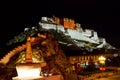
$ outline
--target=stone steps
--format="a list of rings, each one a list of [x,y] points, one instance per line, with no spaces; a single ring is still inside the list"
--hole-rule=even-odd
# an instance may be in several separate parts
[[[20,52],[26,48],[26,45],[24,44],[21,46],[17,46],[19,47],[15,48],[3,57],[0,61],[0,63],[5,64],[7,64],[12,56],[16,55],[15,54]]]

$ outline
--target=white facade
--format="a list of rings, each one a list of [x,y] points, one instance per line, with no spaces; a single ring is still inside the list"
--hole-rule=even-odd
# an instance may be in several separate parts
[[[43,27],[41,28],[48,29],[52,29],[56,30],[57,28],[58,27],[54,24],[44,23],[38,23]]]
[[[99,42],[99,39],[96,31],[94,31],[93,34],[94,35],[90,38],[93,40],[97,42]]]
[[[92,35],[92,30],[88,29],[84,29],[86,30],[82,33],[84,36],[91,37]]]
[[[64,33],[71,36],[71,38],[79,40],[88,42],[98,44],[100,44],[95,41],[83,35],[81,35],[83,34],[75,30],[69,29],[67,29],[67,32],[69,33]]]
[[[97,32],[93,30],[89,29],[87,29],[83,30],[81,26],[82,25],[77,25],[77,28],[75,30],[71,29],[67,29],[65,30],[63,25],[60,25],[52,23],[49,23],[45,22],[47,23],[42,22],[38,22],[40,23],[38,24],[42,26],[42,28],[47,29],[53,29],[58,31],[59,32],[60,31],[64,33],[64,35],[69,36],[72,40],[73,38],[73,40],[76,44],[76,45],[84,47],[85,46],[85,42],[94,43],[92,44],[96,44],[99,45],[95,48],[101,48],[108,43],[106,42],[105,38],[99,38]],[[44,17],[42,17],[42,20],[47,21],[48,21],[48,18]],[[84,41],[82,42],[78,42],[75,40]]]

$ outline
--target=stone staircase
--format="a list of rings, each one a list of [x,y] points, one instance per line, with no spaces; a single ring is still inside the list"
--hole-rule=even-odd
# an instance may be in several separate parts
[[[9,61],[11,57],[20,52],[24,50],[25,48],[26,50],[26,45],[24,44],[15,48],[4,56],[0,61],[0,63],[5,64],[7,64]]]

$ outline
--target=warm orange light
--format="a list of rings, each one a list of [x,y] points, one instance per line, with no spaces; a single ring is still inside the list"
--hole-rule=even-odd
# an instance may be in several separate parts
[[[101,67],[100,70],[103,71],[107,69],[105,67]]]
[[[100,55],[99,60],[101,60],[105,61],[107,59],[105,57],[101,56]]]
[[[105,64],[105,62],[106,58],[102,56],[101,57],[100,55],[99,60],[101,64]]]

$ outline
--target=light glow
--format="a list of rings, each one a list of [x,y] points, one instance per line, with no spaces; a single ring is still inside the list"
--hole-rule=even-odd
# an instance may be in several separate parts
[[[40,70],[38,69],[32,69],[26,68],[28,69],[23,68],[25,69],[19,69],[18,72],[18,77],[23,78],[28,78],[32,77],[33,78],[41,76],[40,75]]]
[[[101,64],[105,64],[105,62],[106,58],[102,56],[101,57],[100,55],[99,60]]]
[[[41,67],[40,64],[21,64],[16,66],[17,74],[18,74],[17,78],[35,78],[42,77],[40,75],[41,71]]]

